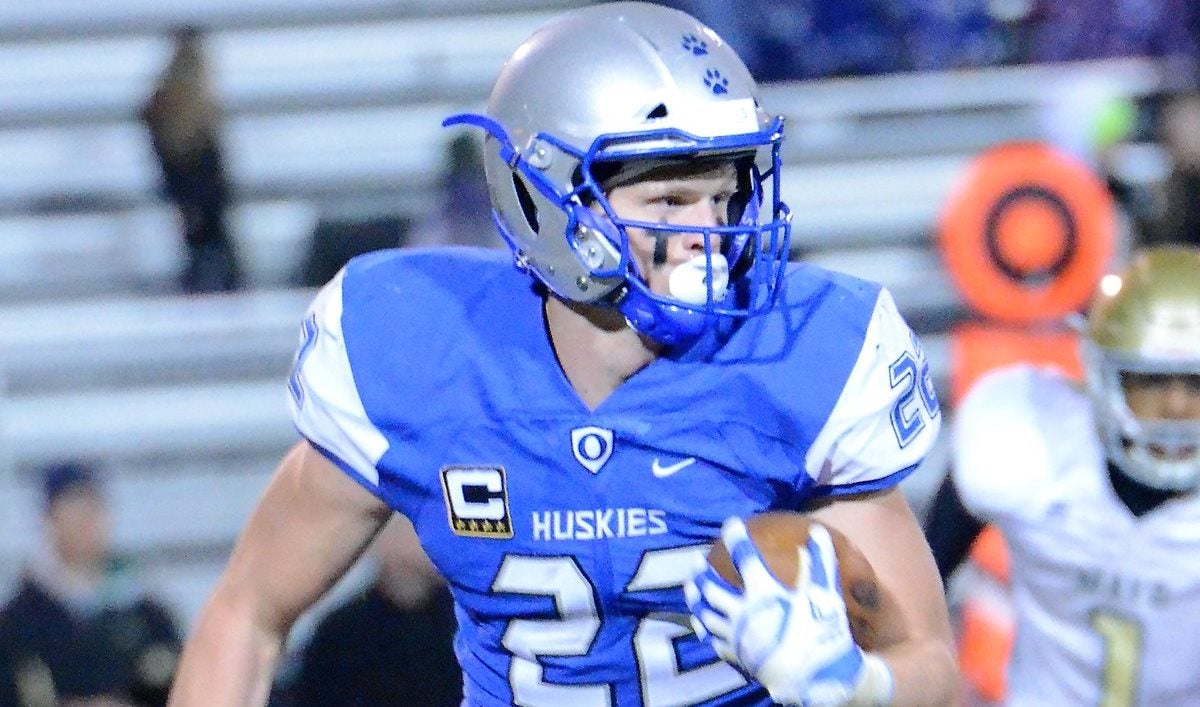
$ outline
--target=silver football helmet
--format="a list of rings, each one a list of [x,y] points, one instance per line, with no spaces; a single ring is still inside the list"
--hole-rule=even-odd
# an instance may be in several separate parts
[[[647,3],[614,1],[568,12],[537,30],[505,63],[488,101],[486,115],[462,114],[449,117],[443,124],[469,124],[485,129],[485,168],[496,224],[519,264],[563,299],[617,307],[634,329],[664,344],[680,344],[698,336],[720,317],[744,317],[769,307],[780,285],[789,253],[790,214],[778,195],[783,118],[769,116],[757,102],[757,86],[737,54],[710,29],[683,12]],[[739,190],[725,224],[701,230],[707,235],[721,235],[720,253],[709,246],[695,269],[697,285],[684,297],[651,293],[630,253],[626,227],[649,228],[661,233],[696,232],[695,227],[624,220],[615,213],[603,192],[604,179],[619,172],[625,180],[667,160],[694,158],[730,159],[739,169]]]
[[[1200,376],[1200,250],[1176,246],[1146,249],[1137,253],[1130,266],[1119,274],[1103,278],[1083,329],[1083,355],[1089,390],[1108,455],[1126,475],[1150,487],[1166,490],[1189,490],[1200,486],[1200,419],[1149,419],[1136,416],[1129,406],[1122,378],[1131,374],[1151,374]]]

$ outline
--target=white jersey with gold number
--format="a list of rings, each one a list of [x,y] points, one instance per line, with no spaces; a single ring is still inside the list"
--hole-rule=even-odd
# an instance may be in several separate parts
[[[1137,519],[1115,495],[1108,479],[1105,456],[1094,425],[1087,396],[1059,374],[1047,369],[1020,366],[996,371],[979,380],[959,407],[953,433],[955,482],[968,509],[980,518],[998,525],[1010,547],[1012,592],[1017,625],[1008,683],[1008,704],[1038,706],[1200,705],[1200,496],[1171,500]]]

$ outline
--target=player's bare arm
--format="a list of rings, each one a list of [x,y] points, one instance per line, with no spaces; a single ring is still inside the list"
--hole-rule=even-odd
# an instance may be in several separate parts
[[[344,474],[307,442],[300,442],[284,457],[237,543],[223,576],[206,604],[185,647],[169,704],[179,707],[265,704],[275,668],[287,633],[298,616],[315,601],[347,570],[390,516],[391,510]]]
[[[903,639],[891,645],[876,647],[874,652],[884,658],[892,672],[894,681],[893,705],[952,705],[958,682],[953,640],[941,582],[924,536],[901,490],[894,487],[881,493],[857,496],[827,504],[812,513],[814,518],[840,531],[858,547],[874,569],[880,585],[891,597],[890,606],[896,616],[888,616],[889,624],[896,627]]]

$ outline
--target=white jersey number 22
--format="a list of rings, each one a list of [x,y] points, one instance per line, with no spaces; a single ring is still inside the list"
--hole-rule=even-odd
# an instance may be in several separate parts
[[[564,685],[546,682],[540,657],[563,657],[587,655],[602,623],[595,602],[596,591],[574,558],[569,556],[550,557],[507,555],[492,585],[492,591],[552,597],[558,619],[515,619],[510,622],[501,642],[512,655],[509,680],[516,705],[568,705],[584,707],[606,707],[614,702],[612,689],[608,684]],[[731,666],[719,661],[688,670],[679,669],[673,642],[691,632],[686,617],[671,615],[650,615],[641,620],[634,636],[633,647],[640,677],[642,704],[647,707],[698,704],[748,684]],[[681,587],[690,575],[695,556],[704,553],[706,545],[647,551],[625,592],[637,592]]]

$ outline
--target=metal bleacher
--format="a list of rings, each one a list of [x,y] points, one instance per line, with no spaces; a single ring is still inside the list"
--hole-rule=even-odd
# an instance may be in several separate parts
[[[112,473],[116,542],[137,557],[186,620],[193,618],[274,463],[295,437],[287,418],[285,380],[303,309],[313,292],[288,285],[316,221],[329,214],[394,210],[417,216],[430,206],[445,139],[439,120],[451,111],[479,108],[501,61],[535,26],[573,0],[219,0],[190,4],[135,0],[0,3],[0,374],[0,579],[7,580],[38,538],[36,467],[54,457],[95,456]],[[1035,67],[766,86],[763,103],[789,117],[785,195],[795,214],[795,241],[807,259],[885,282],[922,334],[939,375],[948,368],[944,328],[963,308],[930,242],[940,206],[973,153],[997,141],[1041,137],[1040,111],[1061,82],[1102,75],[1133,96],[1153,91],[1157,75],[1144,61],[1120,61],[1051,70]],[[227,148],[238,198],[233,225],[255,288],[236,295],[187,298],[171,294],[171,279],[179,258],[175,218],[156,193],[156,169],[135,113],[169,52],[168,32],[182,21],[210,27],[217,87],[228,112]]]
[[[127,0],[103,4],[49,0],[44,3],[0,6],[0,278],[0,578],[6,585],[39,538],[36,468],[51,459],[80,455],[99,459],[112,477],[115,541],[135,556],[187,622],[193,617],[277,459],[296,438],[287,417],[285,380],[303,311],[313,292],[288,285],[319,217],[384,208],[419,214],[440,169],[443,115],[476,107],[504,57],[552,11],[580,2],[339,2],[317,0],[184,4]],[[215,78],[228,114],[227,146],[238,199],[231,220],[255,288],[233,296],[180,297],[171,292],[180,256],[175,216],[156,194],[157,172],[136,112],[167,56],[170,30],[183,21],[209,26]]]

